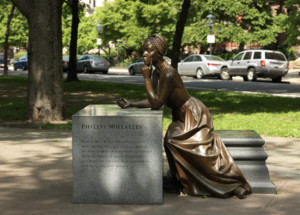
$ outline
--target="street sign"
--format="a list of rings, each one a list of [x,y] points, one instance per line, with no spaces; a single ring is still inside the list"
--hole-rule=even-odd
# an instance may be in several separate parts
[[[98,38],[97,41],[97,45],[101,45],[102,43],[101,38]]]
[[[215,35],[207,35],[207,43],[215,43]]]

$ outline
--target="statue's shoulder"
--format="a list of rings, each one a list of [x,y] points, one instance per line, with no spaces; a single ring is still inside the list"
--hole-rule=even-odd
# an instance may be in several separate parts
[[[171,65],[165,75],[167,79],[168,78],[173,78],[178,76],[178,72],[175,68],[174,69]]]

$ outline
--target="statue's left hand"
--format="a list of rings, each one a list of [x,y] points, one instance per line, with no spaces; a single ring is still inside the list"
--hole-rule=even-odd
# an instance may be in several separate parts
[[[142,69],[144,78],[151,78],[152,68],[152,57],[149,65],[145,65]]]
[[[117,103],[119,107],[123,108],[127,108],[131,106],[131,102],[130,102],[126,99],[124,98],[122,98],[118,100]]]

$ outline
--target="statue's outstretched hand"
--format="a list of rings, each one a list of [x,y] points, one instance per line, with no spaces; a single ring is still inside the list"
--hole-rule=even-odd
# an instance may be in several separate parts
[[[118,106],[122,108],[126,108],[130,107],[131,103],[132,102],[130,102],[126,99],[124,98],[122,98],[117,101]]]
[[[152,57],[149,65],[145,65],[142,69],[144,78],[151,78],[152,68]]]

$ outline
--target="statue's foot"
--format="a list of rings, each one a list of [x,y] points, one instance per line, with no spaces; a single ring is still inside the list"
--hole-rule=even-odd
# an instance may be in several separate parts
[[[246,193],[246,189],[241,186],[238,186],[234,191],[235,195],[240,199],[243,199]]]

